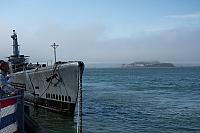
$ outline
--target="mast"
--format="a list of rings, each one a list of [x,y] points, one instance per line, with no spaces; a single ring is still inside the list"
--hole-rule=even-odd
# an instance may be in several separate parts
[[[54,54],[55,62],[56,64],[56,48],[60,45],[56,45],[55,43],[52,45],[50,46],[52,46],[54,50]]]
[[[17,39],[17,35],[14,29],[13,31],[13,35],[11,35],[11,37],[13,40],[13,56],[18,57],[19,55],[19,47]]]

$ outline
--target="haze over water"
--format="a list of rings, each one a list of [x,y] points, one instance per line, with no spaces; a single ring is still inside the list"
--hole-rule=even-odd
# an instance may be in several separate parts
[[[171,62],[177,64],[187,64],[200,65],[199,56],[200,50],[199,39],[200,29],[200,0],[174,0],[170,1],[162,0],[86,0],[60,0],[56,1],[52,0],[19,0],[17,1],[0,1],[0,37],[1,51],[0,58],[2,59],[9,56],[12,52],[12,40],[10,37],[14,28],[17,31],[21,54],[29,55],[32,62],[46,62],[53,59],[53,49],[49,46],[55,43],[60,45],[57,49],[57,56],[58,60],[66,61],[71,60],[79,60],[83,61],[87,64],[92,63],[130,63],[136,61],[152,61]]]

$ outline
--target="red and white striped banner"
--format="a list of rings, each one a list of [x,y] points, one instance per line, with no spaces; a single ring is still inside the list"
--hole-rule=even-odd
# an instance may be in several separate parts
[[[16,103],[16,99],[8,99],[10,100],[5,100],[0,102],[0,133],[16,133],[17,131],[16,113],[16,109],[17,105]]]

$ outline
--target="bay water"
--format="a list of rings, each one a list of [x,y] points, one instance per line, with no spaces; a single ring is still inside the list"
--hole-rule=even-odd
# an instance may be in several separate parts
[[[131,69],[109,68],[86,68],[83,77],[83,132],[86,133],[191,133],[200,133],[200,67],[177,67],[175,68],[139,68]],[[73,118],[65,117],[61,115],[43,110],[37,110],[32,115],[33,118],[50,133],[76,133],[76,116]]]

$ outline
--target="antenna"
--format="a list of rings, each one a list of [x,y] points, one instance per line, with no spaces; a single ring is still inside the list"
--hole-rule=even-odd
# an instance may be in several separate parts
[[[54,51],[55,62],[56,64],[56,48],[60,45],[56,45],[55,43],[52,45],[51,46],[53,47]]]

